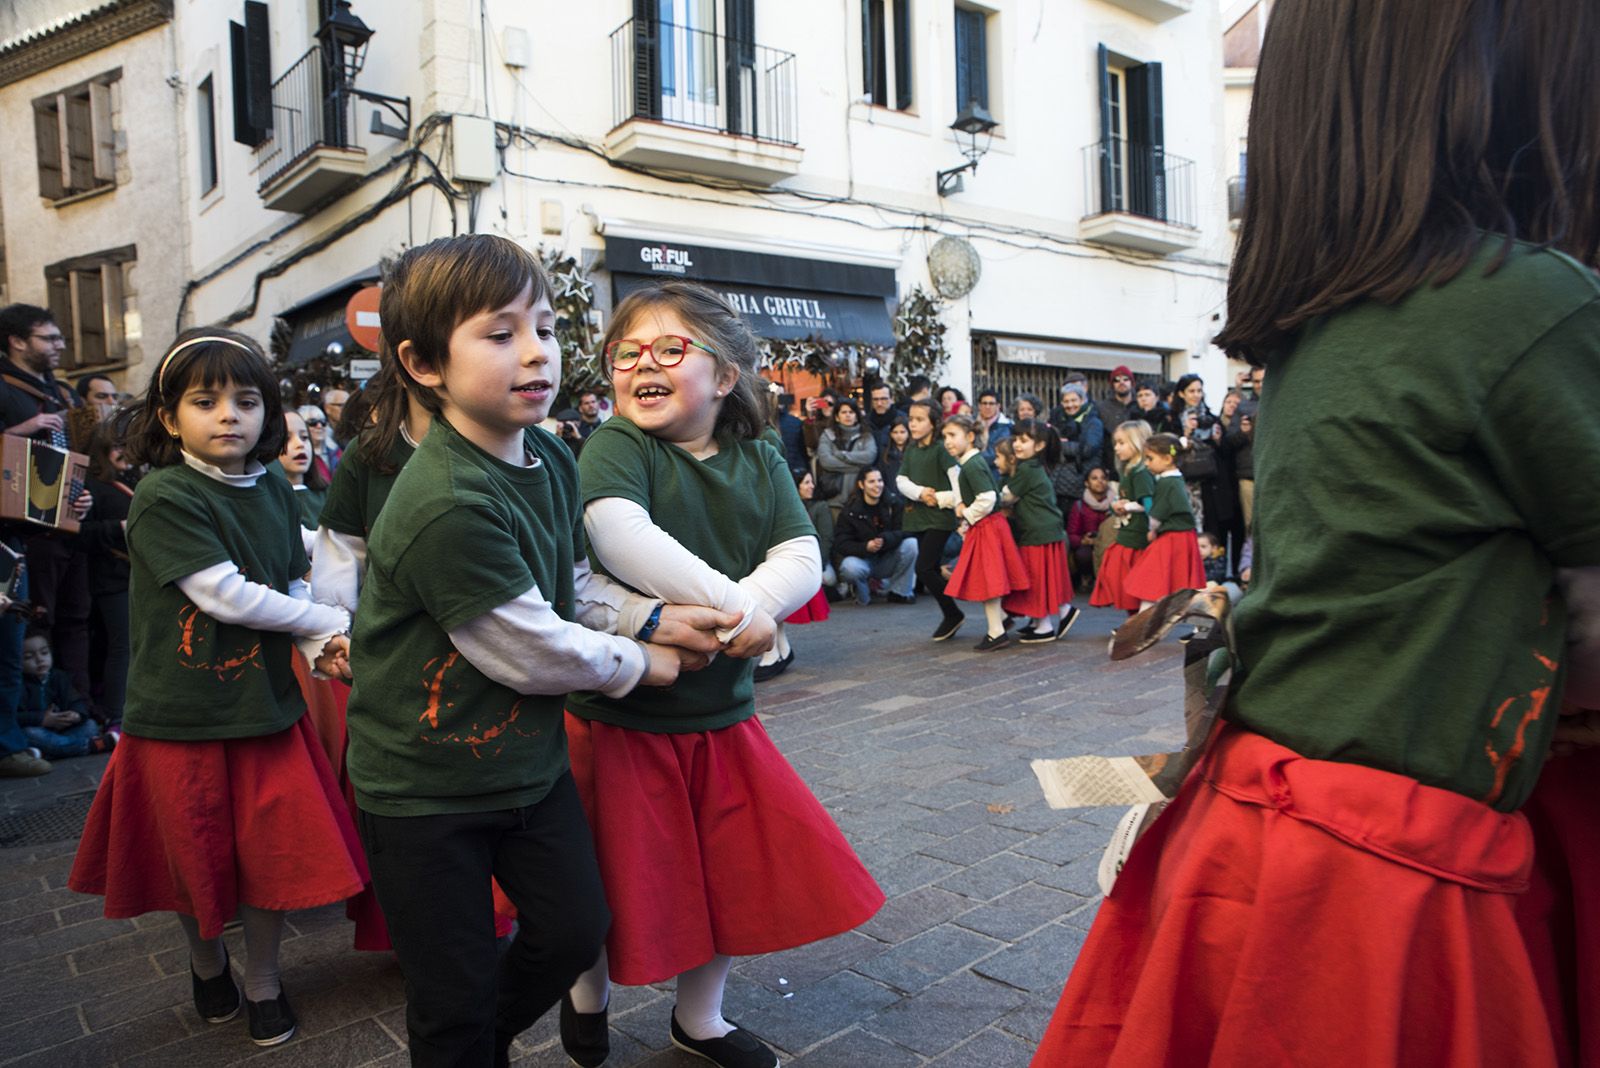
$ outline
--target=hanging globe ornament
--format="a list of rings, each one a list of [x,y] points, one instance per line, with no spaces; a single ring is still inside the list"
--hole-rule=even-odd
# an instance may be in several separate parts
[[[981,277],[981,259],[973,245],[964,239],[953,236],[943,236],[935,243],[928,253],[928,269],[935,288],[941,296],[947,299],[958,299],[970,293]]]

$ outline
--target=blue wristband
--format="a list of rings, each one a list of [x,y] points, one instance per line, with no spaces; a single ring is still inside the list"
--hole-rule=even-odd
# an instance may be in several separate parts
[[[651,613],[646,622],[639,630],[636,635],[637,641],[648,642],[659,626],[664,605],[658,603]]]

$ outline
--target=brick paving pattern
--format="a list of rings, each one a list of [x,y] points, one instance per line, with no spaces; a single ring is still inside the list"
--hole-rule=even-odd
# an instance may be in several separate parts
[[[725,1014],[778,1048],[783,1063],[800,1068],[1026,1066],[1096,909],[1095,870],[1119,809],[1052,811],[1045,804],[1028,762],[1037,757],[1162,751],[1182,742],[1180,649],[1172,643],[1131,662],[1109,663],[1105,640],[1122,613],[1088,609],[1067,641],[982,655],[970,649],[982,633],[979,613],[947,644],[928,642],[938,612],[927,598],[916,606],[839,606],[824,624],[790,628],[798,660],[784,676],[758,687],[758,707],[775,741],[832,813],[890,898],[881,913],[857,930],[805,948],[737,961],[728,985]],[[175,1068],[224,1065],[311,1066],[406,1065],[403,987],[393,957],[350,950],[351,930],[338,906],[290,915],[282,953],[284,981],[301,1021],[295,1040],[266,1052],[249,1043],[243,1020],[207,1026],[192,1011],[184,937],[170,914],[112,921],[99,916],[99,901],[64,889],[75,841],[0,850],[0,1066]],[[668,986],[614,989],[611,1014],[614,1068],[685,1068],[705,1063],[669,1047],[666,1028],[673,997]],[[14,815],[93,788],[106,758],[64,761],[42,780],[0,780],[0,814]],[[565,1066],[552,1012],[518,1041],[515,1065]],[[235,962],[244,955],[235,930],[227,935]]]

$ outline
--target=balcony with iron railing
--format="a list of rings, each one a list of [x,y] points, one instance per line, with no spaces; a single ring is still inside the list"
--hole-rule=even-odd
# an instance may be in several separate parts
[[[691,28],[653,19],[632,18],[611,33],[614,127],[604,141],[610,157],[634,165],[770,184],[798,173],[803,151],[798,144],[797,56],[734,36]]]
[[[1114,137],[1091,144],[1082,149],[1086,200],[1080,235],[1084,241],[1168,255],[1199,245],[1200,237],[1197,220],[1194,162],[1156,147]]]
[[[329,71],[319,44],[297,59],[271,86],[271,135],[256,148],[255,156],[260,195],[268,208],[300,213],[360,178],[366,171],[366,151],[355,143],[354,94],[329,89]]]

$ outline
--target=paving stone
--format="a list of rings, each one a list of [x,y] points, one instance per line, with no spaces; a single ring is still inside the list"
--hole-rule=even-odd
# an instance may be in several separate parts
[[[1014,942],[1046,924],[1059,920],[1082,905],[1081,899],[1065,893],[1030,883],[996,899],[990,903],[965,912],[953,921],[961,926],[1008,942]]]
[[[1057,996],[1085,939],[1085,931],[1060,924],[1052,924],[1016,944],[972,965],[973,972],[1020,990]]]
[[[170,1045],[188,1037],[189,1032],[175,1012],[169,1010],[132,1019],[118,1026],[40,1050],[7,1063],[7,1068],[103,1068],[114,1063],[142,1068],[183,1068],[183,1062],[156,1059],[139,1064],[138,1057],[154,1049]],[[247,1038],[240,1032],[240,1040],[252,1050]],[[216,1059],[206,1062],[187,1062],[217,1064]]]
[[[1086,898],[1097,898],[1102,897],[1098,882],[1098,870],[1101,858],[1100,853],[1089,853],[1065,864],[1059,865],[1052,871],[1036,878],[1036,882]]]
[[[1110,836],[1104,828],[1075,821],[1069,821],[1062,826],[1046,833],[1031,836],[1014,847],[1017,852],[1059,865],[1091,853],[1097,857],[1103,853]]]
[[[1022,993],[970,973],[962,973],[886,1008],[864,1023],[864,1027],[873,1033],[926,1056],[936,1056],[957,1045],[1022,1004],[1025,999]]]
[[[921,854],[916,853],[896,859],[887,865],[871,869],[885,895],[896,896],[936,882],[962,870],[960,865]]]
[[[929,856],[963,865],[971,865],[1013,847],[1018,847],[1021,852],[1031,836],[1006,828],[982,824],[951,838],[922,847],[919,851]]]
[[[58,1045],[83,1036],[86,1032],[75,1009],[67,1008],[42,1013],[20,1022],[0,1027],[0,1057],[9,1058]],[[8,1016],[21,1005],[8,1005]]]
[[[1016,1068],[1027,1063],[1033,1052],[1033,1044],[1018,1041],[1016,1037],[994,1029],[987,1029],[928,1063],[931,1068]]]
[[[1013,890],[1038,876],[1052,872],[1053,866],[1031,857],[1027,857],[1011,852],[1002,852],[970,866],[964,867],[938,883],[938,887],[977,900],[987,901]]]
[[[916,1068],[926,1062],[921,1056],[860,1029],[853,1028],[810,1051],[803,1059],[803,1064],[817,1068],[904,1068]]]
[[[736,964],[735,972],[779,994],[798,991],[880,955],[889,948],[885,943],[852,930],[841,935],[794,949],[766,955]]]
[[[899,943],[954,918],[972,907],[972,903],[962,896],[932,887],[924,887],[892,898],[878,913],[858,929],[864,934],[890,944]]]
[[[906,992],[920,991],[1002,948],[1003,943],[952,925],[944,925],[901,943],[858,968],[861,973]]]
[[[901,999],[898,992],[853,972],[846,971],[784,997],[765,1008],[742,1016],[738,1023],[764,1040],[792,1053],[803,1050]]]
[[[1057,1003],[1058,997],[1046,997],[1036,994],[1020,1007],[1000,1019],[994,1026],[1019,1038],[1035,1046],[1041,1041]]]

